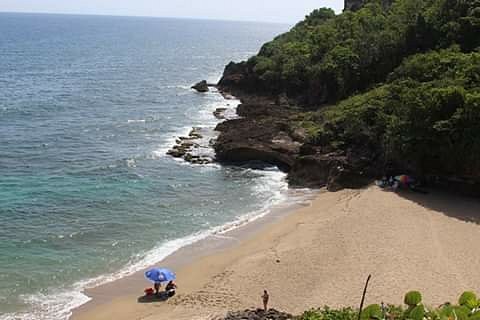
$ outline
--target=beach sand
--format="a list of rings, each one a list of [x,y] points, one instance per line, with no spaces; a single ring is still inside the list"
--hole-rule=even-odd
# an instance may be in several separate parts
[[[480,292],[480,223],[480,204],[478,200],[435,193],[426,195],[409,193],[400,194],[384,191],[376,187],[360,190],[346,190],[335,193],[320,193],[309,206],[301,208],[271,224],[266,224],[244,239],[237,241],[233,240],[227,245],[206,256],[200,256],[178,268],[178,294],[167,302],[138,300],[147,284],[140,274],[92,290],[93,301],[74,312],[72,319],[78,320],[123,319],[211,319],[228,311],[261,306],[261,295],[264,288],[270,292],[270,307],[296,314],[313,307],[332,306],[358,306],[367,275],[372,275],[365,303],[387,303],[402,304],[404,294],[410,290],[421,290],[426,304],[433,305],[456,300],[465,289]]]

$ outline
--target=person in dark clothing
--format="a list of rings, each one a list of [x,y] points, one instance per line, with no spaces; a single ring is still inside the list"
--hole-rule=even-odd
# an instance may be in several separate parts
[[[269,294],[268,294],[267,290],[264,290],[264,292],[262,296],[263,305],[264,307],[264,311],[267,311],[268,309]]]
[[[165,290],[169,298],[175,295],[177,286],[173,281],[170,281],[166,286]]]

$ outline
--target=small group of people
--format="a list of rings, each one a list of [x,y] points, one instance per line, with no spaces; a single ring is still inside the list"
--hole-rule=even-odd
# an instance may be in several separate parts
[[[176,278],[176,274],[171,270],[167,268],[153,268],[145,272],[145,276],[147,280],[154,282],[154,289],[148,288],[144,291],[147,296],[155,294],[156,296],[160,295],[168,298],[174,296],[176,292],[177,286],[173,280],[177,279]],[[167,283],[166,288],[165,286],[165,291],[161,293],[160,290],[162,283]]]
[[[165,288],[165,292],[164,290],[165,296],[169,298],[174,296],[176,292],[177,286],[173,281],[169,281]],[[158,296],[161,295],[160,288],[161,290],[161,282],[155,282],[154,285],[154,289],[150,288],[145,289],[145,291],[144,291],[147,296],[152,295],[154,294]]]
[[[168,282],[165,288],[165,292],[168,297],[172,297],[175,295],[177,287],[173,280]],[[161,283],[159,282],[155,282],[154,285],[155,294],[158,295],[160,294]]]
[[[382,188],[386,188],[394,190],[396,190],[400,188],[409,189],[413,190],[416,186],[416,181],[413,177],[406,175],[401,175],[397,176],[388,176],[390,177],[385,176],[380,180],[376,180],[376,185]]]

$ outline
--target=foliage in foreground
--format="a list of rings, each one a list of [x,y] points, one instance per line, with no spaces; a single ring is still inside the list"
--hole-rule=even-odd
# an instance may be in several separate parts
[[[363,309],[361,316],[361,320],[452,320],[480,320],[480,302],[474,292],[464,292],[460,297],[456,305],[446,303],[436,308],[431,308],[422,304],[422,297],[420,293],[416,291],[411,291],[405,295],[404,301],[407,307],[401,307],[390,305],[381,305],[373,304]],[[311,310],[305,312],[296,319],[301,320],[357,320],[358,316],[358,311],[351,308],[345,308],[336,310],[325,307],[321,309]]]

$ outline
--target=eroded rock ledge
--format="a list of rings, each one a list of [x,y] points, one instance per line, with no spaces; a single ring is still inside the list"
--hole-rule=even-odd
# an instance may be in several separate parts
[[[250,161],[261,161],[275,165],[288,174],[289,185],[296,187],[327,187],[331,192],[345,188],[356,188],[368,184],[377,173],[374,169],[374,158],[366,152],[337,153],[330,150],[323,150],[319,147],[308,143],[305,130],[295,125],[295,116],[302,110],[284,96],[273,97],[259,96],[239,90],[237,84],[243,83],[239,86],[244,88],[245,74],[236,75],[235,71],[244,72],[241,67],[230,64],[227,68],[224,76],[220,82],[218,88],[224,94],[235,94],[243,103],[237,107],[237,113],[241,118],[222,122],[214,129],[220,133],[214,145],[216,160],[222,163],[244,163]]]

